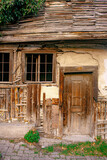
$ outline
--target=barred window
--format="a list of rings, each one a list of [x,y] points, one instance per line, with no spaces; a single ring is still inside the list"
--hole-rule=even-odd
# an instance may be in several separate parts
[[[10,57],[9,53],[0,53],[0,81],[9,81],[9,61]]]
[[[25,70],[26,74],[26,81],[38,81],[36,82],[41,81],[53,81],[53,73],[54,75],[53,71],[54,73],[53,68],[54,68],[53,65],[54,65],[53,60],[53,54],[38,54],[32,53],[34,54],[26,54],[26,72]]]

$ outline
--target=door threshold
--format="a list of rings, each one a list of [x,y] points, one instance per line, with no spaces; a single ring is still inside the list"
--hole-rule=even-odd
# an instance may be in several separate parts
[[[68,140],[74,142],[87,142],[87,141],[91,142],[95,142],[95,140],[91,137],[88,135],[64,135],[62,139],[64,140]]]

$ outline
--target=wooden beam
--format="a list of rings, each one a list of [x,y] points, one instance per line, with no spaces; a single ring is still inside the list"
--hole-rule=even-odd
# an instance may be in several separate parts
[[[35,85],[32,85],[32,99],[33,103],[32,110],[32,119],[36,124],[37,120],[37,85],[33,84]]]
[[[32,109],[32,85],[28,85],[27,90],[27,109],[26,107],[27,112],[26,115],[26,119],[29,121],[31,121],[31,117]]]

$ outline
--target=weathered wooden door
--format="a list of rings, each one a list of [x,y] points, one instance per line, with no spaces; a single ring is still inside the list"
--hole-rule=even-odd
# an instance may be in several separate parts
[[[91,119],[92,97],[92,74],[90,73],[71,73],[67,74],[64,74],[64,83],[63,102],[63,119],[64,133],[67,134],[85,135],[90,135],[91,129]]]

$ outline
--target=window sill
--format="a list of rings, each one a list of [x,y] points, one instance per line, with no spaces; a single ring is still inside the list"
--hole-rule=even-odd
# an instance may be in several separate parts
[[[10,89],[12,85],[12,82],[0,82],[0,89]]]
[[[0,84],[12,84],[12,82],[6,82],[0,81]]]
[[[28,84],[41,84],[43,86],[57,86],[57,84],[56,83],[52,81],[49,81],[45,82],[47,81],[37,82],[31,81],[27,81],[23,83]]]
[[[40,82],[32,81],[27,81],[24,83],[31,84],[51,84],[55,82],[52,81],[38,81]]]

